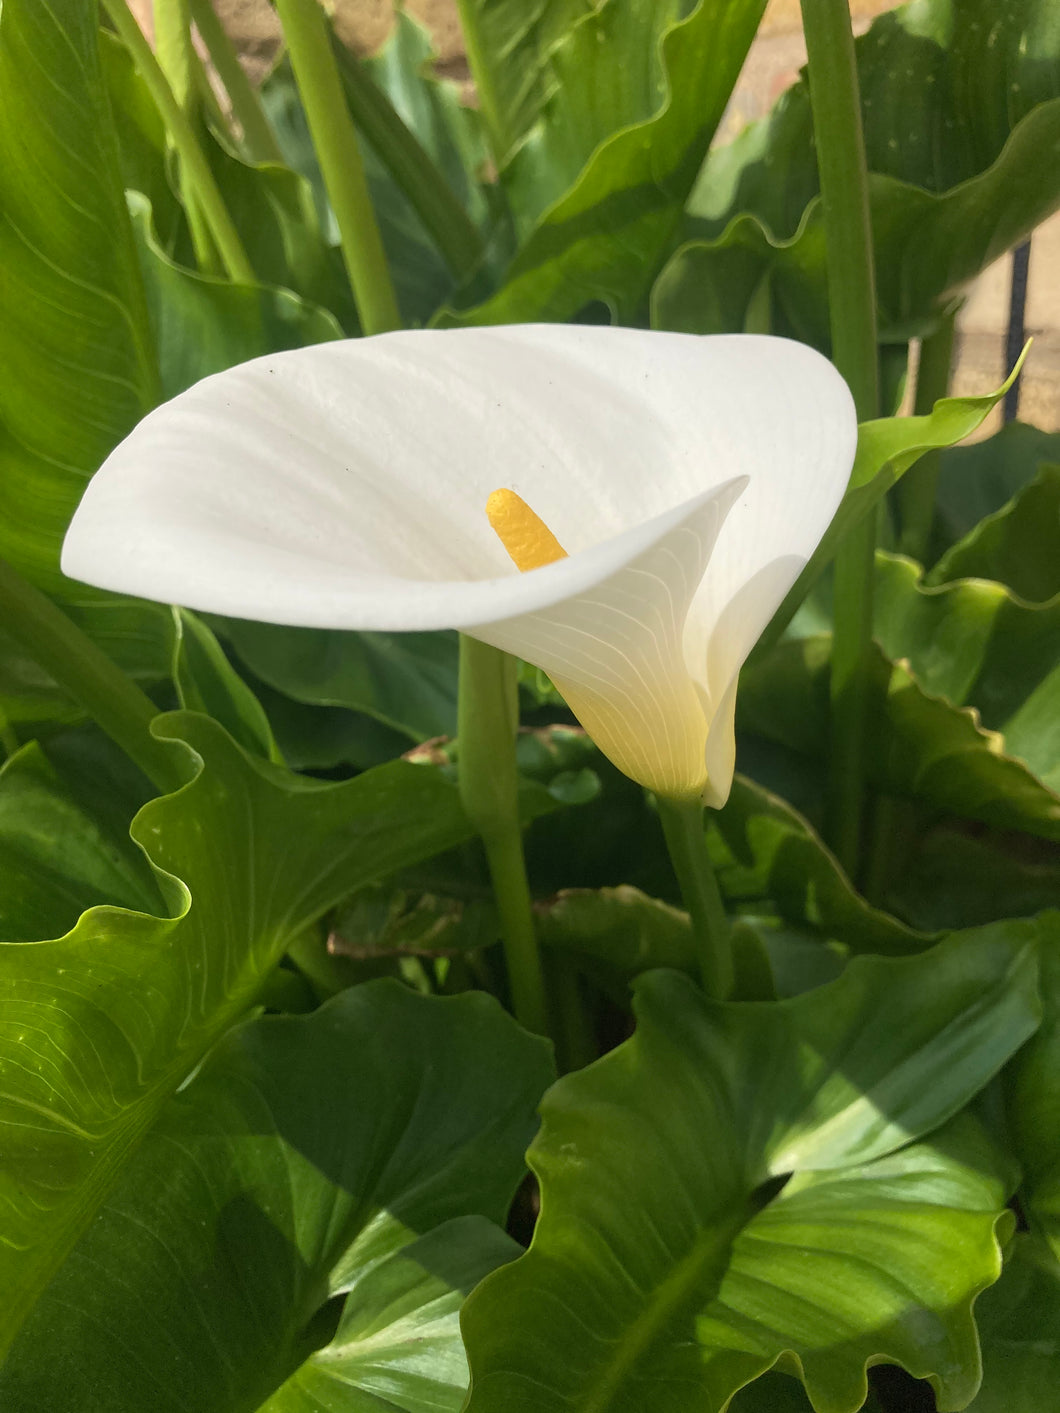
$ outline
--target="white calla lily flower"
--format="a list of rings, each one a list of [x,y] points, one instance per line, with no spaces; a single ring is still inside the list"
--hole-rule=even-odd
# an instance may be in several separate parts
[[[856,445],[856,419],[848,388],[826,359],[799,343],[762,336],[704,337],[613,328],[556,325],[404,332],[322,345],[258,359],[206,379],[149,415],[111,455],[90,484],[68,532],[61,561],[67,575],[105,588],[241,618],[322,628],[392,630],[457,628],[536,664],[550,675],[599,747],[628,775],[664,796],[724,803],[734,771],[734,692],[743,661],[822,536],[844,493]],[[485,507],[497,489],[513,490],[548,527],[543,532],[517,498]]]

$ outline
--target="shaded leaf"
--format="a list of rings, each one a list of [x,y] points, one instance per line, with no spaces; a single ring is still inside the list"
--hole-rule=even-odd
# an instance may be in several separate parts
[[[0,1281],[8,1297],[0,1313],[0,1341],[5,1347],[119,1173],[131,1149],[167,1099],[227,1028],[249,1007],[290,941],[350,891],[469,837],[455,788],[430,768],[395,762],[342,785],[320,785],[246,757],[209,718],[177,713],[158,724],[195,777],[180,792],[151,802],[137,815],[132,834],[148,853],[170,914],[160,917],[103,907],[88,911],[69,935],[44,944],[0,946],[0,1205],[7,1242],[0,1250]]]
[[[0,941],[27,942],[71,929],[84,909],[103,904],[157,912],[163,905],[158,885],[140,850],[129,839],[130,818],[151,794],[150,787],[126,758],[94,729],[84,729],[53,737],[45,751],[35,741],[26,745],[0,768]]]
[[[1014,499],[981,523],[946,553],[926,578],[926,584],[937,585],[961,578],[978,578],[999,581],[1027,602],[1042,603],[1060,596],[1060,554],[1056,551],[1060,540],[1060,465],[1045,465]]]
[[[920,585],[920,568],[911,561],[881,553],[877,555],[875,630],[887,658],[873,656],[869,730],[874,746],[866,767],[875,786],[890,794],[912,796],[959,816],[980,820],[997,828],[1024,830],[1051,839],[1060,838],[1060,800],[1057,795],[1057,692],[1060,688],[1060,603],[1033,607],[1013,598],[1004,586],[975,579],[931,590]],[[827,753],[829,634],[783,642],[742,673],[737,719],[743,730],[781,743],[805,755],[820,759]]]
[[[213,633],[200,618],[189,610],[174,607],[172,611],[176,631],[173,676],[182,708],[211,716],[221,724],[236,743],[243,749],[282,764],[265,712],[253,693],[230,665]]]
[[[209,619],[220,634],[230,642],[237,655],[257,677],[294,700],[313,705],[341,706],[365,713],[415,741],[455,733],[458,653],[456,633],[415,633],[347,632],[292,628],[240,620]]]
[[[1043,1413],[1055,1398],[1057,1369],[1060,1364],[1060,1264],[1029,1238],[1018,1235],[999,1281],[985,1293],[975,1308],[983,1352],[984,1377],[981,1390],[968,1406],[969,1413]]]
[[[459,1409],[468,1379],[456,1316],[463,1297],[485,1273],[520,1250],[497,1229],[523,1171],[523,1151],[535,1128],[534,1107],[553,1074],[546,1042],[528,1035],[484,995],[427,1000],[390,981],[349,990],[307,1018],[265,1018],[227,1037],[198,1080],[169,1102],[94,1223],[45,1294],[0,1372],[0,1396],[11,1413],[46,1407],[54,1413],[141,1413],[146,1407],[224,1413],[237,1409]],[[337,1331],[315,1352],[309,1330],[332,1298],[343,1300]]]
[[[463,1322],[472,1368],[472,1413],[611,1409],[647,1405],[673,1413],[723,1407],[731,1395],[789,1351],[799,1360],[818,1413],[851,1413],[865,1400],[865,1365],[883,1358],[934,1379],[943,1408],[956,1408],[976,1390],[977,1358],[970,1302],[1001,1268],[994,1228],[1012,1176],[978,1126],[965,1115],[928,1142],[910,1144],[958,1110],[1037,1025],[1033,924],[1012,924],[961,936],[915,959],[858,959],[831,985],[789,1001],[722,1006],[705,1000],[691,982],[673,972],[650,972],[637,985],[638,1032],[609,1056],[554,1086],[542,1103],[543,1128],[528,1157],[542,1184],[542,1210],[529,1254],[488,1279],[470,1299]],[[793,1174],[779,1194],[761,1184]]]
[[[1047,433],[1025,423],[1011,422],[993,435],[980,441],[943,450],[940,454],[935,527],[938,555],[971,533],[981,520],[998,512],[1027,486],[1043,463],[1060,463],[1060,433]]]
[[[1040,1031],[1020,1053],[1007,1072],[1010,1117],[1015,1151],[1025,1174],[1020,1196],[1030,1223],[1047,1241],[1055,1258],[1060,1261],[1060,912],[1055,911],[1042,915],[1043,939],[1041,962],[1044,1015]]]

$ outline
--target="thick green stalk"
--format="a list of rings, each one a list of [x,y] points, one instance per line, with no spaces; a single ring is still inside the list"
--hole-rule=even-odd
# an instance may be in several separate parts
[[[355,125],[372,146],[421,219],[455,277],[462,278],[473,273],[483,254],[483,242],[478,230],[432,159],[403,121],[385,93],[373,82],[357,59],[340,50],[339,62],[346,95]]]
[[[878,416],[878,380],[875,285],[867,174],[855,54],[847,0],[802,0],[811,103],[820,180],[828,264],[829,309],[833,360],[851,389],[860,422]],[[871,516],[845,538],[836,555],[834,636],[831,677],[831,720],[832,726],[829,814],[831,842],[849,873],[855,870],[860,857],[866,723],[871,663],[873,561],[876,543],[876,516]]]
[[[196,105],[197,96],[198,60],[192,44],[188,0],[153,0],[154,50],[158,64],[178,106],[200,145],[202,131]],[[197,196],[194,183],[184,166],[180,163],[179,176],[180,195],[186,214],[196,263],[200,272],[210,275],[222,275],[223,266],[206,217]]]
[[[276,0],[290,57],[328,197],[338,225],[343,256],[364,334],[370,335],[400,328],[401,320],[364,171],[360,150],[333,54],[328,24],[317,0]]]
[[[158,711],[152,702],[59,608],[0,559],[0,619],[5,629],[52,678],[71,695],[164,794],[182,786],[184,775],[175,764],[167,747],[151,735],[150,724]]]
[[[181,163],[182,176],[186,179],[189,193],[201,214],[216,245],[225,269],[232,280],[241,283],[253,283],[255,278],[253,270],[203,151],[193,129],[125,0],[101,0],[119,36],[129,51],[162,118]]]
[[[671,800],[659,797],[658,809],[672,863],[691,922],[704,992],[713,999],[726,1000],[733,990],[734,972],[730,926],[707,849],[702,805],[696,800]]]
[[[514,1015],[528,1029],[540,1034],[548,1034],[548,1012],[542,969],[534,927],[522,844],[515,748],[518,719],[517,662],[506,653],[461,634],[458,721],[458,777],[463,807],[483,840],[499,916]]]
[[[248,78],[218,17],[212,0],[189,0],[191,16],[228,95],[234,117],[242,130],[244,148],[252,161],[281,163],[283,159],[280,147],[263,108],[258,92]]]
[[[925,555],[929,544],[934,520],[937,483],[939,471],[939,451],[927,452],[906,474],[896,489],[901,529],[899,547],[901,552],[919,560]],[[917,376],[914,412],[918,415],[930,415],[936,401],[948,395],[955,333],[955,310],[944,318],[935,333],[922,340]]]

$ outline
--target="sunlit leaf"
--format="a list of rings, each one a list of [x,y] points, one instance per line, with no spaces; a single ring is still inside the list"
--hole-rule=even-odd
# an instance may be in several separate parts
[[[521,1250],[497,1228],[523,1172],[523,1152],[535,1128],[534,1107],[553,1074],[546,1043],[525,1033],[489,998],[479,995],[442,1000],[419,997],[392,981],[349,990],[309,1017],[261,1019],[227,1037],[198,1080],[170,1101],[90,1228],[46,1292],[0,1371],[0,1401],[14,1413],[36,1407],[54,1413],[142,1413],[147,1407],[231,1413],[237,1410],[459,1409],[468,1372],[458,1329],[458,1306],[482,1276]],[[336,1332],[319,1350],[311,1331],[333,1298],[342,1302]]]
[[[7,1296],[0,1312],[0,1343],[6,1346],[118,1175],[131,1150],[164,1103],[228,1027],[248,1009],[289,943],[327,909],[355,889],[469,837],[456,788],[431,768],[397,761],[340,786],[301,779],[243,754],[215,722],[189,713],[163,718],[159,727],[195,778],[180,791],[147,804],[133,823],[133,836],[147,852],[170,914],[161,917],[109,908],[92,909],[63,939],[29,946],[19,942],[0,947],[0,1211],[6,1242],[0,1249],[0,1282]],[[554,804],[542,790],[544,810]]]
[[[819,1413],[854,1413],[866,1396],[866,1363],[891,1360],[934,1382],[943,1408],[959,1408],[977,1388],[977,1351],[970,1301],[1001,1269],[994,1228],[1014,1174],[968,1116],[917,1143],[970,1099],[1037,1024],[1033,924],[1012,924],[961,936],[915,959],[857,959],[837,981],[791,1001],[723,1006],[707,1002],[691,982],[673,972],[650,972],[637,986],[638,1029],[633,1038],[596,1064],[559,1082],[542,1101],[543,1128],[528,1157],[542,1185],[542,1209],[529,1255],[487,1279],[468,1303],[464,1323],[473,1375],[472,1413],[656,1407],[679,1413],[724,1407],[729,1396],[791,1351]],[[780,1192],[762,1185],[791,1174]]]

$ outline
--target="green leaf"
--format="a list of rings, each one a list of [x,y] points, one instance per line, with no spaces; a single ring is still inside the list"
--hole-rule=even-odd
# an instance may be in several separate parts
[[[920,833],[888,887],[888,903],[914,926],[930,932],[950,927],[970,927],[1005,918],[1031,916],[1055,905],[1060,898],[1060,860],[1054,843],[956,824],[941,822]]]
[[[163,251],[154,229],[150,204],[142,195],[129,193],[130,206],[158,356],[164,397],[173,397],[203,377],[265,354],[340,338],[343,332],[333,314],[287,290],[263,284],[243,285],[201,275],[176,262]]]
[[[993,1230],[1012,1178],[983,1132],[966,1114],[925,1143],[913,1142],[942,1124],[968,1101],[1037,1025],[1033,924],[1011,924],[954,938],[920,957],[895,960],[859,958],[832,984],[785,1002],[718,1005],[676,972],[650,972],[637,986],[638,1029],[633,1038],[587,1069],[561,1080],[542,1101],[543,1127],[528,1156],[542,1186],[542,1208],[529,1254],[486,1280],[466,1305],[464,1324],[473,1376],[469,1413],[664,1407],[671,1413],[724,1407],[732,1394],[789,1352],[799,1363],[818,1413],[852,1413],[865,1399],[867,1362],[898,1362],[936,1383],[942,1408],[957,1408],[974,1393],[979,1369],[970,1302],[1001,1268]]]
[[[784,800],[744,777],[738,775],[725,808],[710,814],[709,850],[725,899],[739,910],[741,916],[768,928],[781,928],[789,939],[793,930],[819,944],[836,943],[853,954],[864,952],[895,956],[919,953],[934,939],[912,930],[870,905],[855,891],[836,859],[806,820]]]
[[[951,446],[976,430],[1004,394],[1019,371],[1024,354],[1004,384],[996,392],[980,397],[938,399],[930,415],[879,419],[859,424],[856,455],[847,491],[825,534],[762,636],[751,661],[775,643],[833,557],[841,540],[874,509],[884,496],[925,452]]]
[[[435,199],[431,215],[439,216],[437,186],[444,186],[442,218],[451,237],[454,207],[474,235],[476,226],[488,224],[492,214],[478,173],[486,158],[478,115],[460,105],[454,86],[431,78],[427,70],[433,54],[428,34],[405,14],[399,13],[391,36],[379,54],[368,60],[356,59],[335,42],[336,59],[355,121],[359,119],[366,175],[404,322],[412,326],[423,324],[454,290],[457,280],[417,208],[427,196],[422,168],[425,164]],[[268,76],[261,93],[287,162],[310,184],[328,240],[337,245],[338,232],[290,65],[285,59]],[[395,153],[376,150],[381,134],[373,128],[364,132],[365,116],[375,118],[389,137],[393,123],[404,123],[413,140],[402,147],[402,157],[414,159],[412,167],[393,172],[385,160]]]
[[[0,1372],[0,1399],[10,1411],[48,1408],[49,1413],[141,1413],[148,1408],[230,1413],[234,1410],[459,1409],[468,1373],[458,1328],[459,1304],[482,1276],[520,1251],[498,1228],[523,1171],[523,1152],[536,1127],[534,1108],[553,1075],[547,1043],[527,1034],[481,993],[448,999],[422,998],[391,981],[349,990],[307,1018],[262,1018],[228,1036],[199,1078],[168,1103],[94,1223],[45,1293]],[[311,1331],[332,1298],[343,1302],[334,1338],[314,1352]]]
[[[1025,423],[1011,422],[992,436],[981,441],[944,450],[940,455],[935,526],[941,552],[970,534],[983,519],[996,513],[1023,491],[1043,463],[1060,463],[1060,433],[1047,433]]]
[[[552,43],[539,79],[531,74],[531,90],[541,94],[538,114],[500,174],[520,232],[520,249],[499,292],[476,309],[443,316],[448,325],[568,319],[596,299],[630,313],[646,294],[730,95],[764,9],[764,0],[666,0],[654,5],[615,3],[591,9]],[[508,30],[523,23],[511,6],[486,11]],[[540,32],[530,21],[527,41],[536,48]],[[554,13],[562,21],[572,14],[565,6]]]
[[[1060,912],[1044,914],[1041,922],[1044,938],[1041,960],[1041,982],[1044,1016],[1040,1031],[1020,1053],[1007,1072],[1010,1121],[1015,1151],[1025,1174],[1021,1197],[1029,1222],[1047,1241],[1055,1257],[1060,1261]]]
[[[928,693],[959,706],[974,707],[985,730],[998,733],[1004,740],[994,746],[1023,762],[1054,795],[1060,788],[1060,602],[1033,607],[1019,601],[1001,584],[971,579],[932,589],[922,585],[920,567],[909,560],[880,553],[877,559],[874,633],[883,650],[894,661],[907,660],[919,685]]]
[[[947,552],[927,577],[926,584],[937,585],[961,578],[976,578],[1000,581],[1026,602],[1040,604],[1060,596],[1060,555],[1056,554],[1060,531],[1060,465],[1042,466],[1034,480],[1005,506],[987,518]]]
[[[994,0],[918,0],[880,17],[856,45],[867,155],[881,336],[898,342],[930,330],[938,314],[983,268],[1025,237],[1060,204],[1060,51],[1049,0],[1013,0],[999,12]],[[808,91],[804,79],[782,98],[770,116],[709,157],[689,204],[691,242],[674,257],[656,289],[656,317],[660,326],[702,333],[743,328],[757,292],[765,289],[774,330],[828,347],[826,260]]]
[[[102,593],[68,581],[62,597],[62,609],[122,670],[146,690],[169,680],[174,640],[173,622],[169,607]],[[15,724],[73,721],[83,717],[82,709],[25,652],[23,648],[0,630],[0,709]]]
[[[1053,1257],[1025,1235],[1017,1237],[1000,1280],[985,1293],[975,1308],[983,1352],[984,1375],[982,1389],[968,1406],[969,1413],[1043,1413],[1055,1399],[1057,1369],[1060,1365],[1060,1266]]]
[[[103,904],[158,912],[163,906],[160,890],[140,850],[129,840],[129,824],[133,814],[151,794],[149,786],[121,752],[95,730],[83,729],[51,738],[46,751],[33,741],[25,746],[0,768],[0,941],[26,942],[68,931],[87,908]]]
[[[363,712],[415,741],[456,733],[457,642],[455,633],[386,633],[296,629],[248,621],[211,619],[211,623],[257,677],[296,701],[312,705],[341,706]]]
[[[63,532],[88,480],[109,450],[157,400],[157,377],[147,310],[125,204],[114,127],[109,111],[96,40],[96,4],[65,0],[42,6],[35,0],[6,0],[0,15],[0,264],[4,271],[0,337],[0,552],[39,586],[55,590],[63,584],[57,563]]]
[[[6,1346],[32,1307],[36,1296],[87,1224],[137,1142],[165,1102],[229,1026],[253,1003],[265,979],[294,937],[351,891],[460,842],[470,835],[454,786],[429,767],[394,762],[339,786],[299,778],[243,754],[214,721],[190,713],[161,717],[156,729],[175,742],[193,777],[181,791],[146,804],[133,823],[133,837],[148,854],[170,915],[160,917],[108,908],[91,909],[68,935],[52,942],[0,946],[0,1204],[6,1241],[0,1249],[0,1282],[6,1297],[0,1313],[0,1347]]]
[[[980,820],[999,829],[1017,829],[1060,840],[1057,694],[1060,689],[1060,602],[1034,607],[1014,598],[1002,585],[976,579],[932,589],[922,586],[919,567],[911,561],[879,552],[876,560],[875,635],[886,656],[873,655],[869,731],[874,746],[867,766],[872,783],[887,793],[914,797],[961,817]],[[819,759],[827,754],[829,634],[785,641],[743,672],[737,718],[741,729]]]
[[[281,762],[268,720],[260,703],[229,663],[214,635],[198,615],[175,606],[172,610],[176,631],[173,677],[182,708],[213,716],[242,748],[277,763]]]

